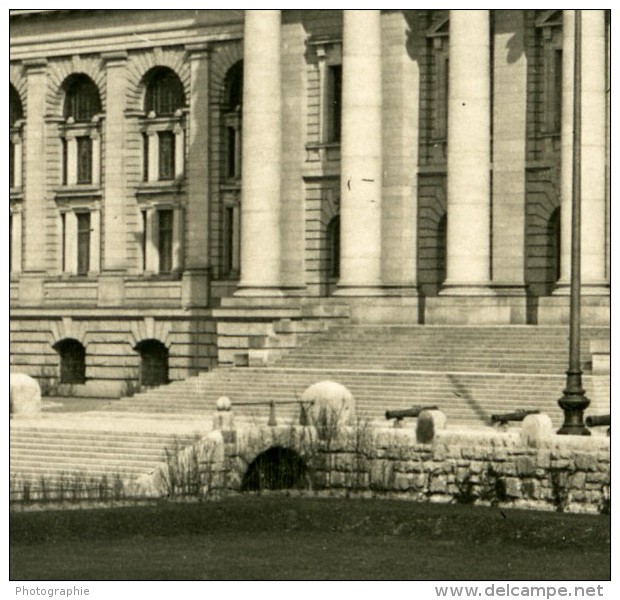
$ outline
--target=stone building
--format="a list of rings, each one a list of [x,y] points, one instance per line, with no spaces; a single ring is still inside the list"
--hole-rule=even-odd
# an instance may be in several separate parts
[[[567,322],[570,266],[574,12],[569,10],[385,11],[288,10],[276,11],[206,10],[15,10],[10,17],[10,236],[11,366],[55,388],[67,384],[80,393],[117,396],[135,384],[152,385],[184,378],[218,364],[242,363],[271,331],[302,330],[306,321],[348,318],[356,322],[436,324],[554,324]],[[583,82],[582,239],[583,319],[591,325],[609,325],[609,127],[610,17],[605,10],[583,10]]]

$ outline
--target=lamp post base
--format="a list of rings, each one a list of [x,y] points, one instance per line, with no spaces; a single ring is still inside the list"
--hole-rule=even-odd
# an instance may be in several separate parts
[[[559,399],[558,403],[564,412],[564,423],[557,433],[561,435],[578,435],[587,436],[591,435],[584,422],[584,411],[590,405],[590,401],[585,395],[581,382],[581,371],[569,371],[567,373],[567,385],[563,397]]]

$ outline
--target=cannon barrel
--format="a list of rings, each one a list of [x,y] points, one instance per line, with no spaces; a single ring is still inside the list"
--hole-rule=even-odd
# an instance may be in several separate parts
[[[491,421],[494,423],[505,424],[511,422],[521,421],[527,416],[533,414],[539,414],[540,410],[518,410],[513,412],[508,413],[494,414],[491,417]]]
[[[438,406],[427,406],[425,407],[417,405],[408,409],[392,410],[387,410],[385,413],[385,418],[389,420],[390,419],[395,419],[400,420],[407,417],[415,418],[418,417],[421,412],[425,410],[436,410]]]
[[[606,426],[611,426],[611,420],[610,413],[606,415],[595,415],[586,417],[585,423],[587,427]]]

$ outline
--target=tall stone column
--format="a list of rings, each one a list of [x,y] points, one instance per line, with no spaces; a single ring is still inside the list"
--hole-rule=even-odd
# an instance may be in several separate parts
[[[581,216],[582,294],[608,294],[605,264],[606,222],[605,187],[606,183],[605,162],[606,130],[605,75],[605,19],[603,10],[582,10],[582,98],[581,200],[582,204]],[[561,274],[558,293],[567,293],[570,280],[572,175],[574,80],[574,10],[565,10],[563,14],[563,73],[561,181]]]
[[[280,216],[280,196],[282,156],[281,143],[281,68],[280,52],[281,36],[281,10],[245,10],[244,50],[243,163],[243,179],[241,209],[241,278],[236,296],[266,296],[281,295]]]
[[[209,194],[210,189],[208,152],[209,148],[209,78],[210,60],[209,47],[205,44],[193,44],[185,47],[189,54],[191,75],[190,111],[188,117],[188,162],[186,167],[188,190],[188,201],[186,209],[186,261],[183,276],[183,306],[206,306],[208,302]]]
[[[488,10],[451,10],[450,16],[449,59],[450,63],[449,84],[447,181],[448,197],[447,220],[447,277],[443,292],[450,295],[475,295],[490,292],[490,154],[490,38]]]
[[[380,10],[345,10],[343,28],[343,68],[341,166],[341,274],[336,294],[359,296],[382,294],[381,263],[382,135],[381,16]]]

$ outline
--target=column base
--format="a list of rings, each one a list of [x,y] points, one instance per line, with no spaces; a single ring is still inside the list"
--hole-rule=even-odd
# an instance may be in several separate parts
[[[570,296],[567,294],[554,294],[555,295],[539,298],[538,305],[538,323],[548,325],[567,325],[569,322],[570,308]],[[609,326],[611,318],[610,299],[609,294],[601,295],[585,295],[581,297],[581,324],[588,326]]]
[[[386,295],[384,288],[381,286],[374,286],[338,285],[337,288],[333,294],[333,296],[344,297],[378,297]]]
[[[208,307],[210,298],[209,279],[209,273],[208,269],[191,269],[183,272],[182,277],[182,303],[184,308]]]
[[[494,296],[495,293],[489,284],[467,283],[452,283],[447,281],[443,284],[439,294],[441,296]]]
[[[98,282],[98,290],[97,305],[101,307],[114,307],[123,306],[125,299],[125,286],[124,277],[125,273],[122,271],[105,271],[101,273]]]
[[[259,286],[254,287],[252,286],[241,286],[234,292],[233,296],[243,298],[262,297],[260,298],[272,297],[277,298],[286,296],[281,287]]]
[[[599,296],[604,297],[610,295],[610,285],[605,281],[603,282],[593,282],[583,283],[580,287],[580,296]],[[570,296],[570,282],[559,281],[552,293],[553,296]]]
[[[527,324],[527,299],[525,294],[495,295],[492,290],[486,289],[480,295],[475,295],[470,291],[466,294],[457,294],[449,295],[445,292],[439,296],[425,298],[424,323],[429,324],[493,325]]]

